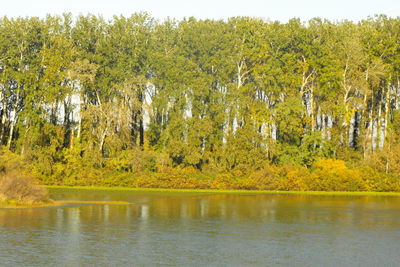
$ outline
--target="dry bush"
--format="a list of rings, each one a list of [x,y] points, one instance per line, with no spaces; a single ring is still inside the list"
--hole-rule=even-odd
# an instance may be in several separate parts
[[[0,176],[0,201],[15,201],[18,203],[24,203],[29,204],[40,203],[49,201],[48,195],[47,191],[36,184],[32,178],[26,175],[19,174],[13,173],[5,173]]]

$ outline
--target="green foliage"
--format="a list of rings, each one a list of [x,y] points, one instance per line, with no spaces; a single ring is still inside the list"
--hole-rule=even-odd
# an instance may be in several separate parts
[[[300,146],[302,157],[302,162],[305,166],[309,167],[315,162],[321,159],[331,158],[334,153],[333,149],[330,143],[322,137],[321,132],[312,132],[304,137]]]
[[[276,108],[276,113],[275,115],[279,132],[278,136],[282,143],[286,143],[292,145],[300,145],[301,140],[305,132],[305,127],[304,110],[301,99],[292,97],[283,102],[279,103]]]
[[[299,190],[397,190],[400,173],[400,119],[399,115],[400,57],[400,19],[381,15],[356,23],[347,21],[333,22],[317,18],[305,23],[295,18],[286,23],[268,22],[256,18],[238,17],[222,20],[198,20],[194,18],[158,22],[146,13],[137,13],[129,17],[117,16],[108,21],[93,15],[74,17],[70,14],[40,18],[0,18],[0,146],[5,146],[0,153],[0,170],[17,166],[18,171],[29,170],[47,184],[127,186],[140,187]]]

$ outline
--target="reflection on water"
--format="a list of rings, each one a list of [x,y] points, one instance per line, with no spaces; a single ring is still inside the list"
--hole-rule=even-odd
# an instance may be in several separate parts
[[[92,205],[16,210],[0,210],[0,265],[11,266],[19,265],[54,266],[101,266],[152,265],[237,266],[250,265],[347,266],[396,266],[398,253],[400,249],[400,198],[393,197],[360,196],[354,197],[334,196],[223,194],[176,194],[135,192],[52,190],[53,199],[99,200],[128,201],[131,205]]]

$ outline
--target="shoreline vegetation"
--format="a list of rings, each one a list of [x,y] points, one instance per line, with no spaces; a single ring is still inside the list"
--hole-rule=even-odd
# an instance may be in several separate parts
[[[0,201],[0,209],[20,209],[33,208],[54,207],[62,207],[74,205],[127,205],[131,204],[129,202],[121,201],[92,201],[72,200],[50,200],[46,202],[36,203],[27,203],[15,201]]]
[[[48,193],[46,189],[40,186],[34,178],[28,174],[21,172],[12,171],[8,171],[5,169],[0,170],[0,207],[21,206],[33,206],[52,205],[54,202],[48,197]]]
[[[305,195],[318,195],[357,196],[393,196],[400,197],[400,192],[384,192],[358,191],[285,191],[263,190],[233,190],[211,189],[176,189],[154,188],[140,188],[118,187],[90,186],[56,186],[43,186],[48,189],[63,190],[83,190],[98,191],[118,191],[139,192],[162,193],[188,193],[211,194],[276,194]]]
[[[246,172],[238,170],[222,173],[203,172],[192,168],[177,168],[159,167],[155,172],[120,172],[104,168],[100,169],[92,168],[82,168],[80,173],[71,177],[58,177],[54,180],[50,180],[39,173],[35,172],[36,165],[31,164],[23,157],[5,148],[0,151],[0,163],[1,177],[0,189],[8,193],[6,200],[16,200],[24,203],[24,196],[29,198],[29,195],[38,195],[31,202],[46,200],[47,194],[37,188],[37,182],[47,186],[65,186],[73,188],[86,188],[99,189],[114,188],[132,190],[157,190],[190,192],[192,190],[200,192],[245,192],[317,194],[334,194],[331,192],[339,192],[336,194],[359,194],[373,194],[384,195],[386,191],[388,195],[397,195],[393,192],[399,192],[400,182],[398,178],[380,173],[369,167],[349,168],[344,161],[331,159],[319,160],[310,168],[291,165],[278,166],[267,165],[260,169]],[[10,178],[7,182],[5,178]]]
[[[122,191],[144,193],[142,192],[169,194],[211,194],[209,195],[218,194],[243,194],[250,195],[265,194],[292,195],[315,196],[361,196],[359,197],[368,196],[393,197],[400,197],[400,192],[368,192],[364,191],[360,192],[338,191],[284,191],[262,190],[232,190],[210,189],[174,189],[152,188],[139,188],[117,187],[91,186],[43,186],[44,188],[52,190],[66,190],[113,191]],[[50,200],[46,202],[38,203],[27,203],[10,200],[12,201],[0,201],[0,209],[26,209],[35,208],[58,207],[78,206],[85,205],[130,205],[131,203],[123,201],[93,201],[71,200]]]
[[[115,16],[110,21],[94,15],[74,17],[68,13],[58,16],[15,18],[0,17],[0,169],[15,180],[27,176],[43,185],[180,189],[293,191],[400,192],[400,41],[400,17],[393,18],[383,15],[369,17],[357,23],[346,21],[332,21],[316,18],[304,23],[295,18],[285,23],[248,17],[235,17],[224,20],[204,20],[193,18],[159,21],[144,13],[136,13],[129,17]],[[4,199],[23,201],[16,196],[8,195]],[[31,195],[42,194],[32,188]],[[12,192],[14,186],[8,186],[6,191]]]

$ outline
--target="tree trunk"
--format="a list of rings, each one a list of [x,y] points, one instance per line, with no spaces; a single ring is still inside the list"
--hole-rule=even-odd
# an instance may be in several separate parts
[[[389,83],[386,94],[385,111],[385,122],[384,126],[383,141],[383,147],[385,143],[386,133],[387,135],[387,129],[389,121],[390,103],[390,95],[391,87],[391,83],[389,80]]]
[[[7,112],[7,107],[6,102],[7,101],[3,100],[3,106],[1,118],[0,133],[0,145],[4,144],[3,143],[4,135],[6,130]]]
[[[311,87],[310,92],[310,101],[311,117],[311,131],[314,132],[315,130],[315,122],[314,105],[314,92],[313,87]]]
[[[139,145],[142,147],[144,144],[144,129],[143,120],[143,116],[141,113],[141,117],[139,121]]]
[[[104,149],[104,147],[105,139],[107,135],[107,129],[105,129],[101,137],[100,143],[99,146],[99,150],[103,155]]]
[[[13,120],[10,125],[9,134],[7,144],[7,148],[10,149],[14,132],[15,125],[17,121],[17,107],[19,100],[19,90],[17,93],[15,104],[13,108],[13,109],[12,113],[14,117]]]
[[[73,149],[74,145],[74,131],[72,128],[70,131],[70,138],[69,145],[69,149]]]
[[[15,123],[13,121],[10,126],[9,135],[7,143],[7,148],[10,149],[13,135],[14,133],[14,127]]]
[[[139,146],[142,147],[143,147],[144,143],[144,124],[143,120],[144,112],[143,110],[144,96],[142,92],[139,95],[139,100],[141,104],[140,108],[139,117],[139,125],[138,129],[139,133]]]
[[[81,127],[82,121],[81,116],[79,116],[78,125],[77,134],[76,138],[77,142],[80,142],[81,131]]]
[[[381,142],[382,118],[382,106],[380,102],[378,110],[378,115],[377,130],[376,145],[376,149],[379,150],[381,149],[381,145],[380,147]]]

